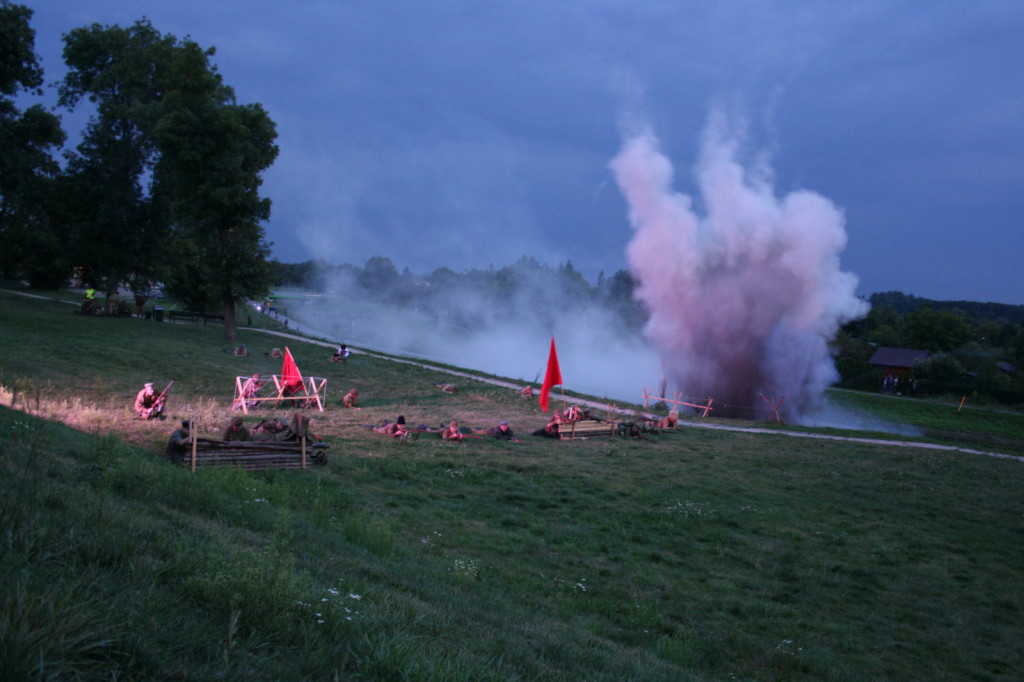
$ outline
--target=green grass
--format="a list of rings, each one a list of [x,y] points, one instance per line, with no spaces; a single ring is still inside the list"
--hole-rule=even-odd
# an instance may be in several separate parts
[[[1000,407],[979,407],[966,403],[962,406],[957,402],[929,401],[887,395],[846,391],[831,391],[830,400],[850,409],[883,418],[890,421],[911,425],[921,429],[925,440],[981,450],[1018,455],[1024,455],[1024,413]]]
[[[641,441],[598,439],[568,443],[528,438],[520,444],[473,440],[458,445],[431,438],[393,443],[366,431],[361,425],[403,413],[413,424],[451,419],[481,427],[507,417],[521,433],[544,423],[536,405],[504,389],[460,378],[455,396],[439,392],[437,372],[358,354],[344,366],[328,363],[329,349],[288,341],[303,373],[328,377],[333,403],[313,424],[331,446],[328,466],[299,471],[202,470],[194,475],[157,457],[173,424],[138,422],[126,407],[142,381],[175,381],[169,408],[174,417],[200,415],[213,431],[227,419],[234,374],[277,371],[281,363],[262,354],[283,340],[242,331],[254,358],[227,356],[219,328],[76,316],[70,307],[0,294],[0,403],[0,679],[237,680],[1011,680],[1020,678],[1024,555],[1024,462],[954,452],[691,428]],[[965,437],[953,430],[942,439],[961,444],[1014,436],[1002,422],[1020,416],[977,413]],[[340,409],[337,396],[358,385],[368,407],[359,411]],[[918,418],[927,419],[928,403],[902,401]]]

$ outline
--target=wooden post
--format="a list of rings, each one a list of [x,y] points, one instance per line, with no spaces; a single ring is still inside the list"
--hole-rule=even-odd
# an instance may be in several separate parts
[[[964,395],[958,408],[958,413],[961,412],[963,406],[966,400],[966,395]]]
[[[241,381],[241,377],[236,376],[236,397],[232,407],[233,410],[237,408],[240,402],[243,413],[247,415],[247,402],[244,395]]]
[[[301,439],[301,467],[304,471],[307,467],[306,448],[306,437],[304,434]]]
[[[190,436],[192,445],[191,450],[191,464],[190,468],[192,473],[196,473],[197,457],[197,443],[196,424],[194,420],[190,418],[189,423]]]

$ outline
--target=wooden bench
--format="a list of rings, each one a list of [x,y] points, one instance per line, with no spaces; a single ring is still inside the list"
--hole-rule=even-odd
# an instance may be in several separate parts
[[[255,440],[251,441],[223,441],[198,438],[190,449],[189,453],[181,457],[180,463],[184,466],[190,466],[194,472],[198,466],[221,466],[238,467],[248,470],[287,469],[305,469],[310,465],[325,465],[327,461],[326,450],[329,444],[317,442],[312,443],[303,438],[298,441]]]
[[[563,439],[572,440],[579,438],[595,437],[600,436],[614,436],[616,425],[614,421],[608,421],[588,419],[584,419],[561,424],[559,428],[559,433]]]
[[[202,312],[201,315],[203,320],[204,326],[208,321],[224,323],[225,319],[223,314],[218,314]]]
[[[173,322],[179,319],[183,320],[187,320],[195,324],[197,324],[200,313],[189,311],[183,311],[171,310],[168,311],[169,321]]]

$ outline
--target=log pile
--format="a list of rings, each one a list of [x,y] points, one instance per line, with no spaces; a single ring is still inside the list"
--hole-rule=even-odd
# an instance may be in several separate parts
[[[616,425],[614,421],[593,420],[587,419],[563,423],[559,427],[559,433],[563,439],[570,440],[589,437],[600,436],[611,436],[615,435],[615,429]]]
[[[299,441],[280,441],[268,440],[246,441],[222,441],[200,438],[196,440],[194,450],[190,447],[189,452],[180,459],[183,466],[193,466],[193,453],[195,466],[235,466],[250,470],[301,468],[315,464],[324,466],[327,461],[326,450],[329,444],[317,442],[312,443],[303,439]]]

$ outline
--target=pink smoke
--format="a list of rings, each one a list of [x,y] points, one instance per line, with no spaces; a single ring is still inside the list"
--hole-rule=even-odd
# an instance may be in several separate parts
[[[856,276],[840,271],[839,256],[846,243],[843,214],[829,199],[802,189],[777,199],[767,165],[745,167],[738,162],[739,142],[722,115],[712,114],[704,133],[697,174],[706,216],[697,216],[691,198],[672,190],[673,168],[650,129],[644,125],[625,134],[621,151],[610,164],[629,205],[629,219],[636,233],[626,252],[638,286],[635,294],[651,314],[646,333],[659,352],[667,378],[687,397],[714,397],[718,416],[765,417],[771,410],[761,395],[776,403],[781,398],[784,418],[794,420],[815,403],[838,377],[827,345],[843,323],[866,314],[867,305],[855,296]]]

